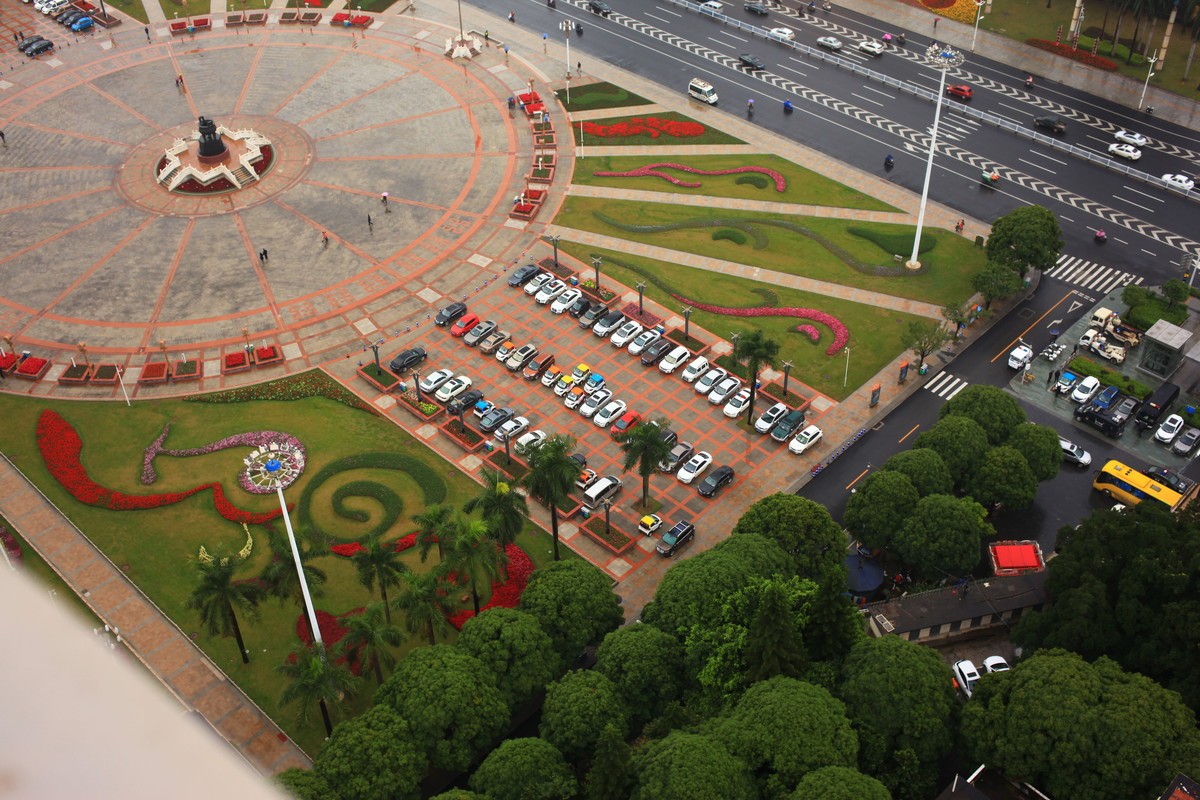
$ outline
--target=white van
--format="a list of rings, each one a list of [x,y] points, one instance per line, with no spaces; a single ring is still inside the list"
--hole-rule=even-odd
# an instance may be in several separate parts
[[[603,506],[604,501],[613,498],[622,488],[621,480],[616,475],[608,475],[593,482],[584,493],[584,498],[581,511],[586,515],[590,515]]]
[[[698,78],[693,78],[689,84],[687,92],[691,97],[711,105],[717,104],[718,100],[718,96],[714,87],[710,84]]]
[[[664,374],[671,374],[682,365],[691,354],[687,347],[680,345],[675,348],[666,355],[659,364],[659,370]]]

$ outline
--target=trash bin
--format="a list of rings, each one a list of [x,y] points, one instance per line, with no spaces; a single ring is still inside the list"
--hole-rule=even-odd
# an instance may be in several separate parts
[[[919,375],[923,376],[927,374],[929,368],[928,364],[922,364],[917,371]]]
[[[573,276],[569,278],[570,285],[574,287],[579,285],[579,280],[577,276]]]

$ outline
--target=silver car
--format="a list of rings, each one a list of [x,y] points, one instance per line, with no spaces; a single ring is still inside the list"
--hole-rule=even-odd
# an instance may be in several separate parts
[[[607,389],[600,389],[589,395],[580,408],[580,414],[586,418],[592,417],[596,411],[609,401],[613,397],[613,392]]]
[[[711,392],[715,385],[728,375],[727,371],[719,367],[712,367],[704,376],[697,381],[695,387],[695,391],[700,394],[707,394]]]

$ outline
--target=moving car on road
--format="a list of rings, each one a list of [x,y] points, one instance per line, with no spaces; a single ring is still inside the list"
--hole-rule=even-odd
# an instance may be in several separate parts
[[[835,37],[831,36],[825,36],[817,38],[816,43],[820,46],[836,52],[842,49],[843,43]]]
[[[881,42],[871,39],[867,39],[859,42],[856,49],[862,52],[878,57],[882,55],[885,48]]]
[[[1108,148],[1108,154],[1131,161],[1136,161],[1140,159],[1142,155],[1142,151],[1129,144],[1110,144]]]
[[[1149,140],[1142,134],[1121,129],[1114,134],[1114,138],[1119,142],[1134,146],[1139,148],[1147,146]]]
[[[973,96],[973,90],[970,86],[961,84],[951,85],[946,87],[945,91],[948,96],[962,100],[971,100]]]

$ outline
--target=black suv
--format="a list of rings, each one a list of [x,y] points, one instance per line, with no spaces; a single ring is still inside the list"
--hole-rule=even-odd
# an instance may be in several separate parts
[[[471,388],[459,395],[448,404],[447,409],[450,414],[457,416],[471,408],[484,399],[484,393],[481,389]]]
[[[675,524],[669,531],[664,534],[656,547],[657,552],[664,557],[672,556],[682,547],[693,540],[695,535],[695,528],[692,523],[686,521]]]
[[[1066,123],[1063,119],[1057,116],[1048,115],[1046,116],[1037,116],[1034,121],[1036,127],[1046,130],[1057,135],[1065,134],[1067,128]]]
[[[602,0],[590,0],[587,4],[587,8],[594,13],[607,17],[612,13],[612,9],[607,3]]]
[[[735,476],[734,468],[728,465],[719,467],[708,475],[698,486],[698,493],[702,496],[711,498],[715,496],[719,489],[731,483]]]
[[[534,264],[530,263],[520,267],[512,273],[508,280],[508,285],[512,287],[521,287],[535,276],[539,272],[539,268]]]
[[[434,320],[435,325],[443,327],[455,321],[466,313],[467,309],[467,305],[462,302],[455,302],[439,311]]]
[[[394,358],[390,364],[390,368],[393,372],[402,373],[425,361],[427,357],[426,351],[420,347],[415,347],[410,349],[403,351]]]
[[[751,2],[749,3],[745,3],[744,7],[744,11],[761,16],[767,16],[769,12],[768,8],[763,3],[755,2]]]
[[[646,366],[652,366],[662,359],[669,352],[677,346],[675,342],[663,336],[647,347],[643,353],[641,359],[641,363]]]

